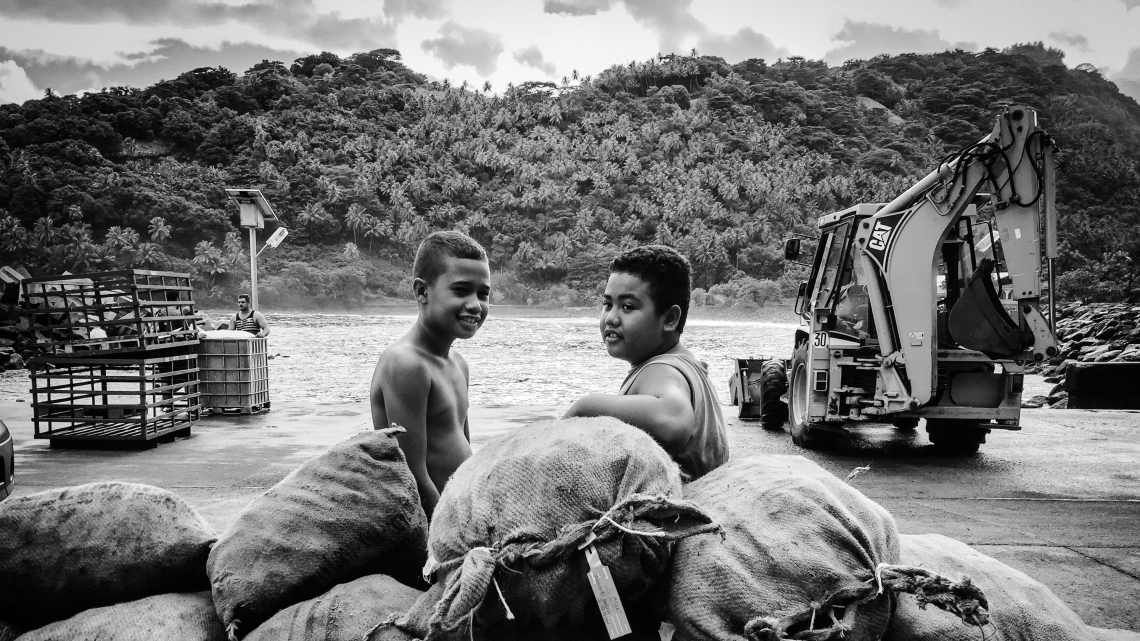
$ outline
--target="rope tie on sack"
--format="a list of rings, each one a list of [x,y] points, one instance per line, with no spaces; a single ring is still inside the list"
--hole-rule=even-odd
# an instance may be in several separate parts
[[[492,577],[492,581],[500,600],[500,601],[504,608],[508,620],[514,620],[515,617],[504,597],[496,578]]]
[[[598,527],[601,523],[606,522],[623,532],[640,536],[648,536],[653,537],[664,536],[668,533],[661,531],[637,530],[626,527],[613,520],[609,512],[602,516],[591,530],[592,531]]]
[[[360,641],[370,641],[373,635],[382,628],[395,627],[397,622],[401,617],[402,615],[398,612],[389,615],[367,631]]]
[[[481,605],[493,584],[509,621],[515,618],[494,575],[498,569],[518,573],[512,566],[524,561],[532,567],[541,568],[560,561],[577,552],[579,545],[593,534],[593,543],[598,545],[624,534],[669,542],[705,532],[717,532],[724,536],[723,528],[693,503],[664,496],[633,494],[593,520],[566,526],[550,541],[510,541],[472,548],[462,556],[437,563],[432,569],[445,574],[451,572],[449,582],[430,620],[428,639],[436,638],[437,633],[453,632],[463,626],[473,624],[473,615]],[[664,529],[639,529],[633,525],[638,520],[666,524]]]
[[[490,547],[481,546],[470,549],[461,559],[463,563],[450,578],[447,586],[430,619],[428,638],[435,638],[438,632],[447,633],[455,632],[466,623],[469,634],[473,634],[474,616],[476,612],[482,605],[489,589],[493,584],[506,613],[507,618],[511,620],[515,618],[493,574],[499,565],[498,551]],[[444,567],[447,563],[441,563],[439,567]]]
[[[859,607],[888,592],[896,594],[907,593],[915,596],[920,608],[932,605],[956,616],[966,625],[980,627],[989,623],[988,604],[984,593],[964,574],[957,582],[919,567],[878,563],[871,579],[859,584],[839,589],[818,602],[813,600],[810,606],[792,614],[781,617],[757,617],[744,626],[744,635],[752,641],[778,641],[794,639],[800,641],[832,641],[844,638],[853,628]],[[814,629],[820,610],[830,619],[830,626]],[[836,618],[834,610],[837,606],[845,609],[842,619]]]

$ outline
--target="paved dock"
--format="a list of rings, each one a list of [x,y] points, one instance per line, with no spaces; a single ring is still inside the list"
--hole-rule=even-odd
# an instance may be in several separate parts
[[[1045,583],[1091,625],[1140,631],[1140,508],[1140,411],[1026,410],[1021,432],[995,432],[978,455],[963,457],[940,456],[927,442],[924,431],[900,432],[888,426],[866,426],[844,445],[824,452],[809,452],[793,446],[786,432],[766,432],[756,424],[730,419],[730,440],[733,458],[761,452],[803,454],[841,477],[858,467],[870,467],[850,482],[894,514],[903,533],[937,532],[963,541]],[[51,448],[47,441],[34,439],[28,403],[0,402],[0,416],[14,433],[17,463],[16,496],[67,485],[107,480],[147,483],[170,489],[185,497],[220,531],[243,506],[308,458],[372,425],[365,403],[275,402],[271,412],[248,416],[208,416],[194,426],[190,437],[142,450],[80,450]],[[560,416],[565,407],[473,407],[471,421],[475,448],[495,436],[535,420]]]

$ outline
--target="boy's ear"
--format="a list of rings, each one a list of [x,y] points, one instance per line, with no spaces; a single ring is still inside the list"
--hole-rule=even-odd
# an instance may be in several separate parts
[[[672,305],[666,312],[664,316],[664,323],[663,328],[668,332],[672,332],[677,330],[679,326],[682,312],[679,305]]]
[[[428,288],[426,282],[421,278],[414,278],[412,285],[413,293],[415,298],[418,303],[427,303],[427,296],[426,292]]]

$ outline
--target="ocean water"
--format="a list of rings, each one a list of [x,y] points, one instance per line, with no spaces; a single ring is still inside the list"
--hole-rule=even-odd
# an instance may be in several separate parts
[[[596,319],[587,317],[543,318],[500,318],[492,314],[474,338],[456,342],[455,347],[466,359],[471,371],[470,403],[483,406],[568,404],[586,393],[616,392],[628,370],[627,363],[608,357],[601,340]],[[409,315],[270,313],[268,317],[272,330],[268,345],[271,400],[366,401],[374,365],[382,350],[411,327],[416,317]],[[689,320],[684,333],[684,344],[709,365],[711,378],[723,402],[728,402],[728,380],[732,372],[734,356],[790,356],[795,324]],[[11,371],[0,374],[0,401],[30,400],[27,371]],[[225,312],[210,313],[216,319],[222,318]]]
[[[456,342],[454,346],[466,359],[471,370],[470,403],[485,406],[548,404],[565,404],[592,392],[616,392],[629,368],[627,364],[606,355],[595,318],[497,318],[492,314],[474,338]],[[410,316],[362,315],[275,314],[269,346],[271,392],[273,396],[317,400],[366,400],[374,365],[381,351],[410,328],[416,318]],[[756,355],[790,356],[795,325],[787,324],[692,320],[687,324],[683,342],[701,359],[708,363],[711,377],[725,401],[734,357]]]
[[[474,338],[456,342],[454,347],[465,357],[471,370],[470,401],[474,406],[567,405],[583,395],[596,392],[616,392],[628,371],[628,364],[606,355],[596,319],[583,316],[534,318],[496,317],[493,312]],[[268,345],[271,400],[350,401],[366,401],[373,370],[380,351],[410,328],[416,319],[412,315],[288,313],[269,313],[272,330]],[[736,357],[790,357],[796,324],[689,319],[682,339],[688,348],[709,365],[710,378],[723,403],[729,402],[728,385]],[[31,400],[26,370],[0,372],[0,401]],[[1025,397],[1047,393],[1050,386],[1036,376],[1027,376]],[[224,310],[211,314],[212,318],[224,318]]]

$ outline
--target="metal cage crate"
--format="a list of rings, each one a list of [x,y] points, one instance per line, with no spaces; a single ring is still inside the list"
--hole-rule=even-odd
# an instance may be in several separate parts
[[[115,358],[62,357],[51,355],[35,357],[29,360],[35,439],[50,439],[53,444],[65,441],[129,441],[144,442],[159,438],[188,435],[201,410],[198,374],[198,357],[192,347],[180,347],[161,354],[151,353]]]
[[[235,410],[245,413],[270,409],[268,377],[267,340],[263,338],[235,339],[229,338],[214,338],[207,336],[198,345],[202,407],[206,410]]]
[[[151,271],[138,269],[23,279],[24,304],[30,324],[30,330],[37,343],[56,354],[86,356],[97,351],[105,355],[162,349],[181,344],[196,344],[198,332],[194,324],[196,309],[190,275],[185,273]]]

